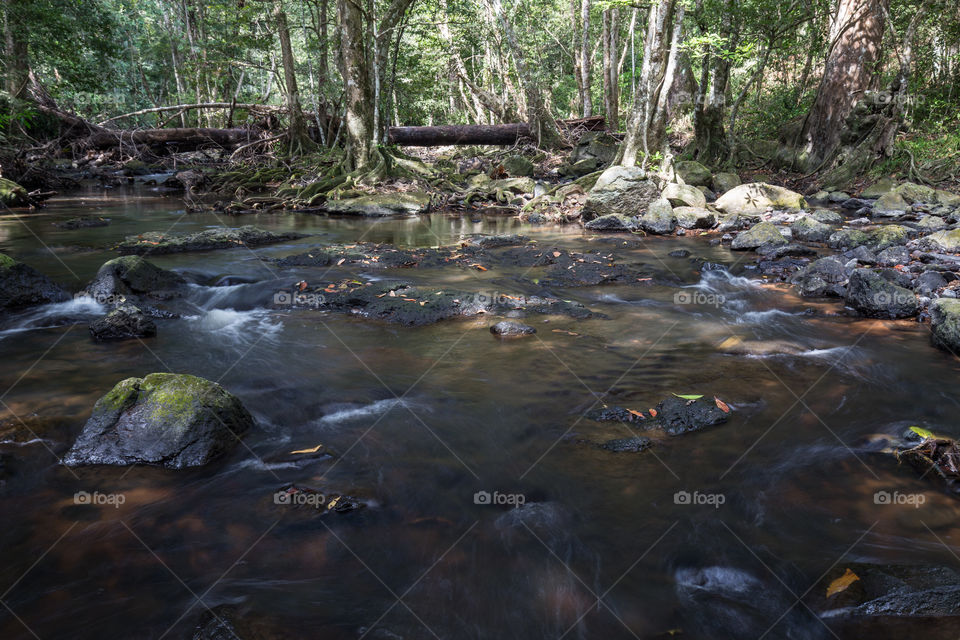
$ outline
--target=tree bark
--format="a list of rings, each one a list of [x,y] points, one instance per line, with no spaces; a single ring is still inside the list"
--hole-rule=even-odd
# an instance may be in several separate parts
[[[106,149],[126,145],[145,145],[155,150],[188,151],[211,146],[217,146],[229,149],[241,144],[255,141],[257,136],[251,129],[181,128],[152,129],[133,131],[108,131],[102,130],[86,138],[86,145],[95,149]]]
[[[830,160],[838,149],[844,124],[856,103],[871,86],[884,31],[884,16],[887,0],[840,0],[831,25],[830,42],[823,75],[814,103],[805,120],[796,145],[800,151],[799,165],[806,170],[818,168]]]
[[[281,2],[276,3],[273,14],[280,43],[285,85],[285,100],[288,116],[288,134],[287,139],[291,155],[298,155],[313,146],[308,134],[306,120],[301,107],[295,69],[295,60],[293,54],[286,13]]]
[[[364,35],[363,12],[357,0],[337,0],[338,20],[341,32],[340,64],[344,87],[347,163],[352,170],[368,164],[374,141],[373,99],[367,48]]]
[[[25,0],[6,0],[4,7],[4,63],[5,78],[4,87],[6,92],[13,98],[23,98],[29,82],[29,59],[27,37],[27,29],[24,23]]]
[[[604,111],[608,124],[614,131],[619,130],[619,95],[619,79],[621,62],[618,58],[618,51],[617,36],[619,29],[618,18],[620,12],[616,9],[605,9],[602,16],[603,67],[604,101]]]
[[[592,58],[590,48],[590,18],[591,0],[580,0],[580,8],[578,54],[579,61],[577,66],[579,70],[578,85],[580,95],[581,117],[590,117],[592,113]]]

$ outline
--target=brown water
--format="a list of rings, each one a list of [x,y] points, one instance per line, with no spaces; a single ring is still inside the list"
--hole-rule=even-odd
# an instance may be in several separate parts
[[[12,470],[0,493],[4,525],[0,534],[0,638],[185,638],[208,608],[233,603],[278,631],[278,637],[368,638],[648,638],[678,628],[688,637],[832,638],[798,600],[829,568],[847,561],[958,563],[960,503],[863,444],[871,433],[899,433],[914,424],[957,437],[957,362],[931,347],[924,325],[854,320],[838,304],[815,304],[749,277],[748,258],[695,238],[656,238],[634,248],[613,246],[574,229],[521,227],[513,218],[440,215],[374,222],[289,214],[226,218],[183,214],[180,201],[134,190],[61,197],[40,213],[0,218],[0,250],[40,269],[75,292],[114,254],[105,248],[129,234],[152,230],[192,231],[223,223],[313,233],[311,238],[264,248],[151,257],[152,261],[206,285],[228,276],[250,284],[191,288],[192,316],[158,322],[159,336],[141,343],[93,344],[85,324],[104,310],[85,301],[3,317],[0,336],[0,418],[40,416],[57,425],[38,442],[0,445]],[[531,316],[537,337],[500,343],[487,330],[493,318],[448,321],[422,328],[399,327],[308,310],[269,310],[273,293],[297,280],[336,281],[341,271],[278,268],[257,259],[301,252],[304,247],[362,239],[415,247],[455,243],[465,234],[523,232],[545,247],[612,249],[621,262],[643,264],[688,286],[605,286],[552,291],[606,315],[585,320]],[[170,370],[214,379],[243,400],[260,424],[230,456],[201,470],[169,471],[140,467],[67,469],[57,464],[100,396],[125,377]],[[734,408],[727,425],[662,442],[642,454],[615,454],[580,443],[632,435],[626,425],[597,424],[581,416],[597,402],[645,411],[672,393],[717,396]],[[374,274],[474,291],[525,293],[521,270],[483,273],[452,268]],[[368,509],[326,516],[274,503],[273,492],[290,482],[365,499]],[[759,357],[723,354],[716,346],[730,337],[795,342],[800,353]],[[729,265],[738,276],[698,275],[688,259],[666,255],[677,248]],[[61,232],[50,223],[84,213],[111,217],[110,227]],[[296,463],[271,461],[322,443],[341,456]],[[875,504],[878,490],[924,495],[923,507]],[[478,491],[523,494],[525,506],[475,504]],[[77,491],[124,496],[121,506],[74,504]],[[723,305],[678,305],[677,292],[724,296]],[[676,504],[680,491],[721,496],[722,504]]]

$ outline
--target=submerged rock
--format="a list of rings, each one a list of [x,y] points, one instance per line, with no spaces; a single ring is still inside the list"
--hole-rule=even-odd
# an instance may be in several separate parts
[[[653,441],[649,438],[639,436],[635,437],[607,440],[598,446],[603,449],[616,453],[633,452],[639,452],[649,448],[653,445]]]
[[[803,196],[786,188],[763,183],[748,183],[736,187],[725,193],[718,198],[714,205],[718,210],[730,213],[734,212],[743,213],[758,213],[766,211],[768,208],[801,209],[806,206]]]
[[[92,415],[63,461],[67,466],[148,464],[174,469],[201,466],[234,447],[242,435],[254,425],[254,420],[238,399],[216,383],[186,374],[153,373],[143,378],[129,378],[119,383],[95,404]]]
[[[755,225],[750,229],[737,235],[730,247],[735,250],[744,250],[755,249],[764,245],[783,245],[788,244],[788,240],[780,233],[778,229],[773,223],[765,221]]]
[[[918,311],[918,305],[916,297],[912,291],[903,287],[890,283],[879,274],[869,269],[856,269],[850,277],[846,292],[845,301],[852,307],[865,316],[883,318],[904,318],[916,315]]]
[[[91,283],[86,286],[84,293],[102,303],[115,302],[122,296],[135,296],[144,295],[157,299],[169,299],[180,294],[180,289],[187,283],[180,275],[157,267],[140,256],[125,256],[108,261],[102,265]]]
[[[702,398],[693,400],[685,399],[673,396],[662,401],[656,406],[658,427],[671,436],[675,436],[713,426],[726,422],[728,415],[715,404]]]
[[[55,227],[67,230],[74,230],[84,228],[104,227],[110,225],[110,219],[93,216],[82,216],[69,219],[65,221],[53,223]]]
[[[647,209],[650,203],[660,198],[660,189],[655,181],[649,178],[644,170],[636,167],[613,166],[604,171],[588,194],[582,213],[583,219],[588,220],[610,214],[621,214],[627,216],[634,216]]]
[[[260,246],[305,237],[305,234],[286,232],[282,233],[267,231],[251,225],[236,228],[222,227],[187,234],[170,234],[159,232],[148,232],[140,235],[128,237],[116,247],[121,254],[126,255],[165,254],[192,251],[200,251],[235,248],[245,246]]]
[[[401,215],[412,215],[424,213],[429,209],[431,201],[429,194],[422,192],[398,192],[394,193],[381,193],[339,200],[330,200],[326,202],[325,208],[329,213],[378,217]]]
[[[634,218],[619,214],[609,214],[591,220],[584,225],[586,229],[598,231],[614,231],[627,232],[635,230],[639,227],[637,220]]]
[[[69,294],[43,274],[29,266],[14,260],[4,254],[0,253],[0,309],[13,309],[49,303],[62,302],[70,299]]]
[[[495,335],[501,337],[519,337],[528,336],[536,333],[536,329],[531,326],[516,322],[508,321],[501,321],[490,327],[490,332]]]
[[[936,346],[950,351],[955,354],[960,354],[960,299],[939,298],[930,305],[932,343]]]
[[[131,304],[121,304],[105,316],[91,323],[89,327],[90,334],[95,341],[107,341],[151,337],[156,335],[157,328],[154,322],[143,314],[142,310]]]
[[[10,180],[0,177],[0,203],[9,207],[17,207],[30,205],[30,198],[27,191],[20,185]]]

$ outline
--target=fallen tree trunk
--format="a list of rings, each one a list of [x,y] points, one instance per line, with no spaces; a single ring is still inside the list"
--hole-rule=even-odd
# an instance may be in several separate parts
[[[102,150],[126,145],[147,146],[154,150],[166,149],[178,151],[189,151],[211,146],[218,146],[224,148],[233,148],[239,145],[253,142],[260,136],[256,131],[244,128],[225,129],[203,128],[172,128],[170,129],[151,129],[132,131],[101,131],[93,134],[84,141],[89,148]]]
[[[183,111],[199,109],[230,109],[254,111],[274,113],[285,111],[285,107],[274,105],[255,104],[247,103],[215,102],[209,103],[184,104],[149,108],[123,114],[109,118],[99,123],[101,126],[114,121],[121,119],[154,113],[168,112],[173,111]]]
[[[527,123],[514,123],[498,125],[451,125],[429,126],[391,127],[387,130],[389,143],[403,146],[489,145],[512,145],[526,138],[531,138]],[[601,116],[587,118],[557,121],[562,130],[570,131],[575,129],[593,131],[605,129],[605,119]]]

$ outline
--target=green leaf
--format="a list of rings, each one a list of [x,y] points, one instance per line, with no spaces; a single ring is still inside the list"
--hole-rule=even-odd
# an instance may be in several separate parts
[[[932,432],[926,429],[916,426],[912,426],[908,429],[913,432],[919,436],[924,439],[931,439],[936,437]]]
[[[703,395],[683,395],[674,393],[673,395],[674,395],[679,398],[687,400],[697,400],[703,397]]]

